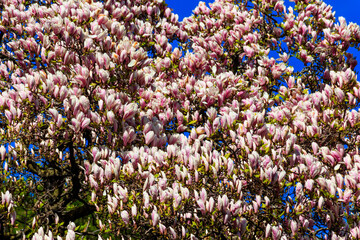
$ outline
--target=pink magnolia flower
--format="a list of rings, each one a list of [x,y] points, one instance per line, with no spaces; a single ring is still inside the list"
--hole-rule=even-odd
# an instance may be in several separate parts
[[[129,216],[129,215],[127,211],[121,211],[121,217],[122,219],[125,223],[127,226],[129,223],[129,219],[130,221]]]
[[[292,233],[292,235],[295,235],[297,233],[298,229],[298,225],[296,221],[295,220],[291,220],[290,226]]]
[[[155,226],[159,223],[160,218],[156,210],[154,209],[152,212],[151,217],[152,221],[152,225]]]
[[[6,191],[4,195],[4,193],[1,193],[2,205],[9,205],[11,203],[12,199],[12,194],[8,191]]]
[[[306,180],[305,184],[305,188],[310,191],[312,191],[313,186],[314,182],[314,180],[313,179],[310,179]]]
[[[274,226],[271,228],[272,232],[271,230],[273,238],[275,240],[276,240],[280,239],[282,231],[278,228],[280,227]]]
[[[165,235],[167,231],[166,232],[166,228],[163,224],[159,223],[159,227],[160,233]]]
[[[145,136],[145,144],[149,145],[155,138],[155,134],[154,131],[149,131]]]
[[[270,237],[271,230],[272,228],[270,224],[267,224],[265,232],[265,236],[266,238]]]
[[[137,105],[134,103],[130,103],[132,104],[129,104],[124,107],[124,111],[123,120],[126,121],[126,120],[131,118],[136,114],[137,110]]]
[[[253,48],[249,46],[244,46],[243,48],[246,55],[246,56],[250,58],[253,57],[254,53],[255,52]]]
[[[351,198],[352,198],[353,195],[351,190],[348,188],[344,191],[342,200],[343,200],[345,204],[349,203]]]
[[[109,124],[114,124],[116,120],[115,115],[113,111],[107,111],[107,120],[111,123]]]
[[[1,160],[4,161],[5,160],[6,152],[6,148],[2,145],[0,148],[0,152]]]
[[[175,230],[171,227],[169,227],[169,230],[173,239],[177,239],[177,234]]]
[[[131,212],[133,217],[135,217],[137,214],[137,208],[135,204],[131,207]]]
[[[75,234],[74,229],[75,231],[75,227],[74,223],[70,223],[68,227],[68,231],[66,236],[66,240],[75,240]]]

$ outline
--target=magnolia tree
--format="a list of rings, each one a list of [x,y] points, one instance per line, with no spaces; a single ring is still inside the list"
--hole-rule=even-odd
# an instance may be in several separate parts
[[[335,17],[331,7],[320,0],[295,0],[295,7],[286,7],[281,0],[217,0],[208,6],[201,1],[192,16],[181,21],[162,0],[77,1],[71,0],[1,0],[0,34],[1,38],[0,59],[0,146],[1,170],[0,239],[161,239],[356,239],[360,238],[360,118],[358,110],[360,103],[360,84],[354,71],[357,61],[348,51],[350,47],[360,48],[360,26]]]

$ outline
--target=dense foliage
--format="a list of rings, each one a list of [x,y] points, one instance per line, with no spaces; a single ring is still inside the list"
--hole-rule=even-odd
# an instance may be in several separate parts
[[[350,47],[359,49],[360,27],[340,17],[337,22],[331,7],[320,0],[295,0],[295,7],[286,7],[281,0],[217,0],[208,6],[201,1],[192,16],[180,22],[163,0],[112,0],[102,1],[86,0],[0,0],[0,92],[0,179],[0,239],[7,239],[109,239],[184,239],[333,239],[360,239],[360,118],[359,113],[360,87],[355,70],[356,60],[348,51]]]

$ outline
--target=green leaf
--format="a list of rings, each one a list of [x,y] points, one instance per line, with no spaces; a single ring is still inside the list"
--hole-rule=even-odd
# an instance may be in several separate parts
[[[194,120],[192,122],[191,120],[188,124],[188,125],[192,125],[196,123],[198,121]]]
[[[309,94],[309,90],[308,89],[304,89],[302,92],[303,94],[308,95]]]

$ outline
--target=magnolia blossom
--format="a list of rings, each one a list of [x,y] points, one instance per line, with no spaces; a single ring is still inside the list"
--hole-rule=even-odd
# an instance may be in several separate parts
[[[359,238],[359,131],[359,110],[360,85],[357,79],[356,58],[347,50],[360,44],[360,27],[355,23],[348,23],[341,17],[337,20],[331,7],[322,1],[295,1],[295,7],[288,7],[284,1],[245,1],[217,0],[209,4],[200,2],[191,16],[180,21],[164,1],[65,1],[39,2],[3,1],[0,24],[0,81],[1,141],[0,145],[1,199],[0,209],[1,225],[0,238],[74,239],[97,234],[99,239],[155,239],[159,238],[188,239],[281,239],[304,238],[334,239]],[[295,58],[302,62],[305,67],[291,66]]]

